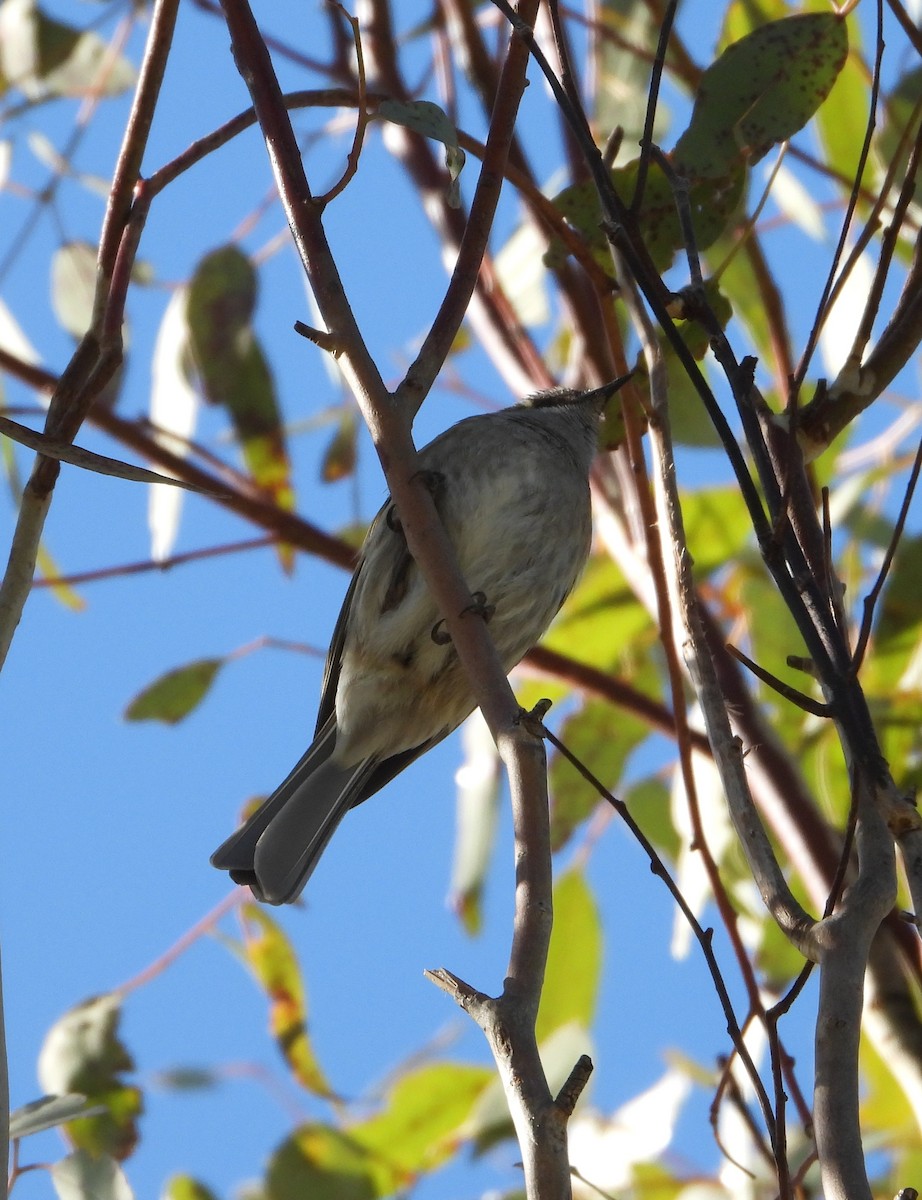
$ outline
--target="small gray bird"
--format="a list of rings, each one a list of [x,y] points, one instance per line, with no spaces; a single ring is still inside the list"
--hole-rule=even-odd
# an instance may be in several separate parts
[[[296,900],[344,813],[379,790],[410,763],[458,727],[475,708],[474,696],[426,585],[408,549],[392,504],[386,503],[371,526],[336,625],[327,660],[314,741],[294,769],[245,824],[217,849],[210,861],[270,905]],[[509,672],[541,638],[578,579],[590,550],[591,520],[588,478],[603,404],[629,377],[585,393],[561,389],[540,393],[511,408],[462,420],[419,451],[421,465],[465,579],[483,612],[505,669]]]

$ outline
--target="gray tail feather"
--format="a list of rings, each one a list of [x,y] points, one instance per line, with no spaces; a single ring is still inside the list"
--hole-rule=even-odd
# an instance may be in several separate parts
[[[328,761],[335,743],[335,724],[330,721],[290,774],[249,820],[217,849],[210,859],[214,867],[228,871],[236,883],[249,886],[257,898],[271,904],[283,904],[295,900],[302,890],[337,826],[356,799],[374,765],[374,759],[345,768]]]

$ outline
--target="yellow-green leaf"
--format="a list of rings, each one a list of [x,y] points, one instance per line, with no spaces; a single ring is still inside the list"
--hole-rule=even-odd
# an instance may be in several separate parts
[[[70,1010],[50,1028],[40,1052],[38,1070],[41,1085],[50,1094],[80,1093],[92,1104],[104,1106],[105,1112],[69,1121],[64,1128],[68,1138],[74,1146],[96,1155],[107,1154],[118,1160],[126,1158],[134,1149],[139,1136],[137,1119],[143,1108],[142,1092],[124,1081],[124,1074],[134,1068],[133,1061],[118,1036],[121,1006],[117,995],[109,994],[87,1001]]]
[[[209,1188],[200,1181],[188,1175],[173,1175],[167,1182],[161,1194],[160,1200],[218,1200],[216,1193]]]
[[[335,433],[324,454],[321,466],[321,478],[324,483],[337,482],[352,475],[355,470],[357,455],[357,444],[358,428],[353,408],[345,408],[338,422]]]
[[[536,1029],[538,1041],[542,1042],[556,1030],[570,1023],[576,1023],[586,1029],[590,1028],[595,1014],[601,971],[603,938],[598,908],[583,874],[577,870],[570,870],[558,878],[553,891],[554,923]]]
[[[71,586],[62,580],[60,571],[53,557],[44,545],[40,544],[37,556],[37,564],[43,578],[48,581],[48,585],[53,594],[60,603],[76,612],[83,611],[86,607],[86,601]]]
[[[347,1135],[331,1127],[318,1124],[307,1124],[300,1127],[280,1145],[271,1158],[266,1177],[266,1191],[268,1200],[350,1200],[377,1200],[387,1194],[377,1187],[374,1177],[374,1165],[368,1153]]]
[[[575,756],[610,790],[616,790],[629,754],[647,737],[649,730],[643,721],[624,712],[616,714],[611,706],[601,701],[591,700],[565,721],[560,731],[560,739]],[[550,761],[549,782],[551,797],[551,833],[553,850],[558,850],[564,846],[580,823],[587,818],[599,803],[605,803],[596,788],[583,777],[567,759],[555,752]]]
[[[172,670],[161,676],[137,695],[124,712],[125,719],[133,721],[159,720],[169,724],[175,724],[182,720],[199,705],[210,689],[225,660],[218,658],[200,660]]]
[[[565,604],[560,616],[544,639],[544,643],[553,649],[603,669],[615,667],[625,649],[637,648],[638,642],[656,637],[650,616],[625,581],[618,567],[606,556],[592,557],[580,582]]]
[[[233,423],[247,468],[258,485],[270,493],[275,503],[290,510],[294,505],[290,466],[272,373],[251,323],[257,300],[257,275],[248,257],[236,246],[228,245],[211,252],[199,262],[187,292],[187,313],[190,349],[206,400],[225,408]]]
[[[632,784],[618,797],[625,803],[632,818],[665,860],[674,861],[679,853],[681,842],[672,820],[669,790],[661,776],[653,775]]]
[[[477,1101],[495,1077],[491,1069],[456,1063],[440,1063],[426,1066],[402,1076],[389,1092],[382,1111],[368,1120],[351,1126],[349,1134],[354,1143],[363,1148],[374,1165],[373,1174],[381,1195],[390,1195],[409,1186],[422,1174],[432,1171],[453,1153]]]
[[[241,911],[245,934],[244,946],[247,959],[258,981],[265,991],[270,1002],[270,1029],[295,1078],[310,1092],[327,1097],[331,1095],[331,1090],[318,1063],[308,1036],[305,991],[298,963],[290,942],[272,917],[256,904],[247,904]]]

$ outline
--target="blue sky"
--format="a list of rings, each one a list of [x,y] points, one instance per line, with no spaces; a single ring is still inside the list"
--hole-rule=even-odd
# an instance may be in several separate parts
[[[87,607],[74,614],[45,592],[32,596],[0,684],[0,705],[6,729],[0,894],[6,1008],[14,1105],[36,1096],[35,1062],[45,1031],[65,1009],[91,995],[125,984],[224,898],[228,883],[207,864],[247,797],[272,788],[300,755],[313,728],[322,664],[318,658],[266,648],[228,664],[202,707],[177,728],[124,723],[120,714],[137,691],[167,669],[269,636],[325,648],[347,580],[344,572],[302,556],[288,578],[269,549],[78,589]],[[507,954],[512,879],[508,819],[504,813],[482,938],[468,939],[445,904],[451,863],[457,742],[451,738],[345,821],[298,907],[280,916],[303,962],[316,1048],[336,1090],[357,1097],[431,1039],[449,1033],[457,1056],[487,1062],[482,1036],[421,973],[442,964],[486,990],[499,991]],[[267,1033],[264,998],[222,943],[205,937],[126,1003],[123,1032],[147,1095],[141,1144],[127,1171],[138,1196],[154,1196],[172,1171],[190,1171],[223,1194],[258,1171],[291,1124],[290,1114],[245,1067],[267,1071],[306,1115],[326,1111],[291,1085]],[[669,960],[672,907],[637,849],[613,823],[592,854],[587,873],[602,903],[607,935],[593,1102],[610,1111],[661,1075],[663,1046],[678,1046],[708,1065],[727,1046],[723,1019],[698,955],[681,964]],[[385,377],[396,379],[431,316],[443,279],[436,240],[416,211],[416,199],[371,132],[362,170],[375,178],[374,204],[360,185],[330,208],[328,227],[356,311]],[[187,278],[198,255],[221,243],[267,192],[269,181],[259,137],[252,131],[174,187],[155,206],[141,251],[164,284]],[[152,169],[246,104],[221,23],[184,5],[147,166]],[[65,573],[148,558],[146,488],[64,468],[47,529],[47,544]],[[277,369],[278,390],[288,419],[307,418],[342,400],[317,351],[290,331],[295,319],[311,320],[295,256],[286,248],[269,262],[257,325]],[[364,441],[357,515],[353,483],[322,487],[315,481],[325,438],[307,435],[292,440],[300,507],[330,531],[373,512],[384,493],[367,437]],[[47,281],[34,273],[62,231],[45,216],[1,290],[50,368],[63,367],[70,345],[50,316]],[[151,346],[170,291],[155,285],[132,292],[130,363],[119,410],[126,415],[147,411]],[[188,499],[178,551],[252,536],[246,524],[195,497]],[[422,1200],[515,1183],[515,1149],[504,1145],[473,1176],[458,1172],[420,1188]],[[107,104],[79,158],[84,169],[107,173],[127,102]],[[716,1160],[706,1123],[707,1096],[698,1091],[681,1126],[676,1152],[703,1166]],[[326,40],[314,5],[276,2],[256,9],[268,28]],[[168,1095],[154,1085],[158,1072],[184,1065],[208,1068],[225,1078],[213,1091]],[[96,238],[100,200],[72,188],[61,211],[64,237]],[[470,410],[442,389],[433,393],[416,426],[420,443]],[[523,117],[532,152],[553,159],[541,140],[547,101],[533,71]],[[465,356],[465,375],[500,405],[512,400],[475,349]],[[322,185],[333,176],[347,143],[308,154],[308,173]],[[275,207],[242,245],[258,252],[282,226]],[[2,227],[16,229],[28,210],[22,198],[0,195]],[[17,178],[44,179],[20,135],[14,147]],[[224,419],[206,411],[199,437],[223,452]],[[48,1195],[48,1181],[36,1172],[16,1184],[21,1200]],[[27,1158],[57,1157],[60,1141],[52,1133],[27,1144]],[[514,227],[515,206],[499,218],[499,241]],[[107,454],[120,451],[91,432],[82,440]],[[0,534],[8,538],[14,515],[9,503],[0,514]],[[61,16],[84,20],[85,8],[61,3]],[[808,1037],[795,1030],[792,1044],[808,1056]],[[400,25],[410,29],[418,15],[403,6]]]

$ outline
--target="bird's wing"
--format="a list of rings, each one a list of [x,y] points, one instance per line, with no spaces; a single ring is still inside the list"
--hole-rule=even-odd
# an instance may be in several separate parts
[[[352,601],[364,563],[363,559],[354,571],[335,625],[326,660],[315,732],[315,740],[319,738],[322,731],[331,720],[335,720],[335,703],[340,674],[343,649]]]

